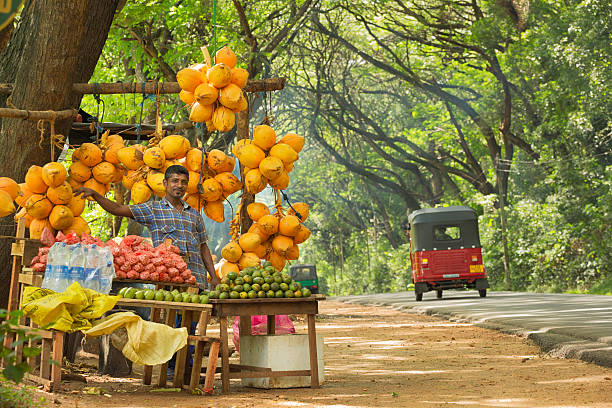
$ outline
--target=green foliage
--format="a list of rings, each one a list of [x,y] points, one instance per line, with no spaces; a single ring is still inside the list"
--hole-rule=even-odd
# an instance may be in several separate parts
[[[30,368],[26,362],[16,363],[16,347],[22,346],[22,353],[24,358],[36,356],[40,354],[40,348],[23,346],[31,340],[39,340],[40,336],[29,333],[19,327],[19,319],[23,316],[23,312],[17,310],[9,312],[4,309],[0,309],[0,358],[5,361],[5,367],[2,371],[2,375],[7,379],[17,383],[21,382],[25,374]],[[4,340],[12,335],[13,341],[8,348],[4,345]]]
[[[41,398],[36,402],[30,392],[35,390],[34,387],[24,387],[26,386],[17,387],[0,376],[0,408],[41,408],[46,406],[44,397],[39,397]]]

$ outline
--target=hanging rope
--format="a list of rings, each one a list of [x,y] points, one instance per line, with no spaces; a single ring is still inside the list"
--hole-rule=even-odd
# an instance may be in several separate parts
[[[141,133],[140,135],[142,121],[143,109],[146,96],[145,93],[145,84],[143,81],[142,86],[142,100],[140,106],[140,111],[139,122],[136,127],[137,135],[137,143],[140,143],[140,139]]]
[[[42,144],[44,140],[45,122],[48,122],[50,127],[50,147],[51,161],[55,161],[55,148],[63,150],[65,145],[65,136],[61,134],[55,134],[55,127],[56,113],[53,111],[48,111],[52,114],[52,119],[42,119],[37,122],[37,129],[40,133],[39,146],[42,150]]]
[[[213,0],[213,56],[215,56],[217,49],[216,50],[217,45],[217,41],[216,28],[217,24],[216,17],[216,0]],[[212,61],[215,62],[217,61]]]
[[[97,103],[95,128],[96,132],[96,144],[100,143],[99,142],[99,134],[105,130],[99,124],[103,122],[103,118],[105,113],[105,105],[104,100],[102,100],[100,95],[98,91],[98,83],[94,83],[94,92],[93,97]],[[102,117],[99,116],[100,104],[102,104]]]
[[[292,205],[289,199],[289,198],[285,192],[281,190],[278,190],[283,197],[283,198],[285,201],[294,212],[300,221],[303,221],[303,217],[302,216]]]

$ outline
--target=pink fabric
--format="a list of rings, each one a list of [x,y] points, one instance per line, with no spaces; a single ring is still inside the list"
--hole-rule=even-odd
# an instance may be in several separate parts
[[[275,315],[275,334],[290,334],[295,333],[294,325],[287,315]],[[251,317],[251,334],[256,335],[267,334],[267,315],[256,315]],[[233,342],[238,352],[239,350],[239,317],[236,316],[232,326],[233,332]]]

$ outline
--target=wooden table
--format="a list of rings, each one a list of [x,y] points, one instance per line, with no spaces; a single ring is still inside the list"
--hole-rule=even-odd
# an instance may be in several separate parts
[[[314,295],[306,298],[266,298],[245,300],[241,299],[209,300],[213,306],[212,314],[220,319],[220,329],[222,364],[221,376],[223,393],[229,393],[230,378],[258,378],[292,376],[311,376],[311,388],[319,388],[318,361],[316,339],[315,317],[318,312],[318,301],[326,299],[324,295]],[[240,322],[240,336],[246,336],[251,335],[251,315],[267,315],[267,334],[275,334],[275,315],[302,314],[307,315],[310,364],[310,370],[280,371],[273,371],[268,368],[235,365],[229,366],[228,327],[227,316],[239,316]]]
[[[204,387],[205,392],[212,393],[220,342],[219,338],[206,337],[207,327],[213,306],[209,304],[174,302],[120,298],[115,306],[146,307],[151,308],[150,322],[164,323],[174,328],[177,314],[181,315],[181,327],[186,327],[189,332],[192,321],[199,321],[196,330],[196,335],[189,335],[187,345],[177,352],[174,373],[173,386],[178,388],[188,385],[183,383],[189,349],[190,345],[195,345],[190,382],[188,387],[191,391],[198,386],[204,349],[204,343],[211,343]],[[158,387],[165,387],[167,380],[168,362],[160,365],[160,373],[158,383]],[[151,384],[153,367],[145,365],[143,383],[147,385]],[[165,310],[165,321],[161,322],[161,310]]]

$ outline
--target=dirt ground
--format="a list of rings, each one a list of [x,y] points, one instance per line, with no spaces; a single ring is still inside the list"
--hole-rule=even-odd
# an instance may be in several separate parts
[[[232,380],[230,395],[221,394],[220,378],[216,380],[214,396],[191,395],[187,392],[150,392],[153,387],[142,385],[141,378],[121,379],[97,376],[93,369],[86,375],[87,383],[67,382],[60,393],[52,394],[36,391],[37,397],[45,396],[49,407],[256,407],[314,406],[331,407],[438,407],[461,406],[492,407],[612,407],[612,370],[577,360],[554,358],[541,354],[538,348],[525,339],[465,324],[446,321],[435,317],[405,313],[381,307],[366,307],[325,301],[320,303],[320,314],[317,319],[317,332],[324,334],[325,384],[315,391],[309,388],[264,390],[242,387],[239,380]],[[100,387],[106,395],[89,395],[82,392],[87,387]],[[305,320],[296,320],[297,333],[306,333]],[[83,360],[84,367],[96,365],[96,359]],[[209,335],[218,335],[218,326],[213,327]],[[238,362],[236,353],[231,360]]]

